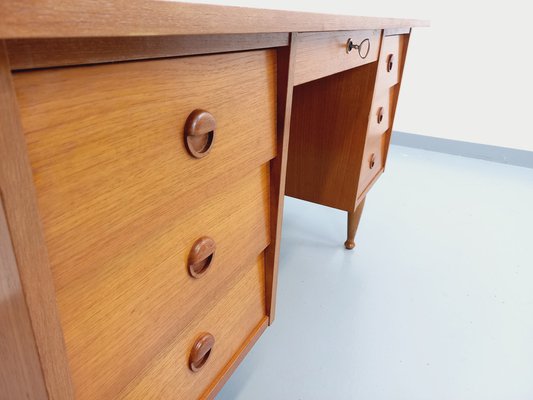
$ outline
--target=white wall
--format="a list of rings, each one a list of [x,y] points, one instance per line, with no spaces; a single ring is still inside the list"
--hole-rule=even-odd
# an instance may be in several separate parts
[[[431,27],[417,29],[412,36],[395,125],[395,130],[419,134],[528,150],[533,151],[533,131],[531,127],[533,82],[533,31],[530,27],[530,16],[526,11],[526,0],[507,0],[503,2],[456,0],[439,1],[407,0],[324,1],[280,0],[265,2],[254,0],[195,0],[204,3],[361,15],[431,19]]]

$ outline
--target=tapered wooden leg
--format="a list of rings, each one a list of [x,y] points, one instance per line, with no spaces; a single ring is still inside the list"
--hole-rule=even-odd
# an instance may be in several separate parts
[[[350,210],[348,213],[347,237],[345,244],[346,249],[350,250],[355,247],[355,242],[354,240],[363,210],[366,196],[359,204],[355,211],[351,212]]]

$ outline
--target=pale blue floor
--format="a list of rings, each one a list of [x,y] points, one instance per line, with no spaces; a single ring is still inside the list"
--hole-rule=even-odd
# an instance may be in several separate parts
[[[369,194],[353,252],[344,250],[342,244],[345,239],[345,213],[286,197],[279,278],[277,318],[249,354],[218,396],[218,400],[274,400],[355,399],[418,400],[533,399],[533,170],[392,145],[386,172]]]

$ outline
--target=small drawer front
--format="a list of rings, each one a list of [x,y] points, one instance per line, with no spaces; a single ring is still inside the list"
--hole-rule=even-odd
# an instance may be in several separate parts
[[[264,297],[265,291],[263,255],[261,255],[252,266],[248,266],[246,274],[204,317],[194,321],[156,358],[118,395],[116,399],[153,399],[166,400],[199,398],[209,389],[228,363],[239,351],[256,329],[266,318]]]
[[[375,135],[379,135],[384,132],[389,128],[390,124],[390,94],[388,89],[384,91],[375,93],[373,101],[369,118],[368,131],[368,137]]]
[[[365,147],[361,169],[361,173],[358,188],[358,198],[366,192],[369,187],[380,173],[383,171],[384,161],[384,157],[383,144],[386,133],[381,134],[381,135],[368,138]]]
[[[23,72],[15,73],[14,79],[56,292],[58,306],[77,399],[111,399],[190,322],[209,310],[242,276],[244,269],[269,243],[270,178],[269,163],[276,153],[276,56],[274,50]]]
[[[300,33],[297,37],[295,61],[294,84],[297,85],[376,61],[378,57],[381,30],[364,30],[362,31],[346,31],[311,33]],[[353,44],[350,50],[349,41]]]
[[[376,85],[382,88],[388,88],[397,84],[400,79],[400,68],[402,55],[400,49],[401,51],[400,35],[396,35],[392,36],[387,36],[383,37],[376,80]]]

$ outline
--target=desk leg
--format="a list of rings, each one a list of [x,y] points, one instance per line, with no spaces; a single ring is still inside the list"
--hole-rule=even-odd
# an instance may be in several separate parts
[[[347,239],[345,243],[346,249],[350,250],[355,247],[355,242],[354,240],[363,210],[366,198],[366,196],[359,204],[355,211],[348,211],[347,235]]]

